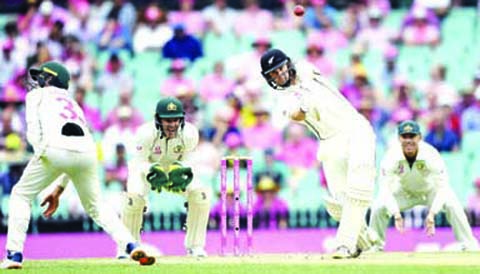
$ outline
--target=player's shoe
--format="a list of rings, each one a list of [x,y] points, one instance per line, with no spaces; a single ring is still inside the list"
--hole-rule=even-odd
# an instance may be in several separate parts
[[[348,259],[355,258],[359,257],[362,252],[358,247],[355,251],[355,252],[352,253],[348,248],[348,247],[342,245],[341,247],[340,245],[332,255],[332,258],[335,259]]]
[[[186,249],[187,255],[188,256],[200,258],[203,258],[208,256],[206,251],[201,247],[196,247],[192,248],[188,248]]]
[[[23,256],[21,252],[15,252],[7,250],[7,257],[2,263],[1,262],[0,269],[20,269],[22,268]]]
[[[131,259],[135,261],[137,261],[142,265],[151,265],[155,263],[155,257],[151,256],[148,256],[146,252],[139,244],[133,243],[129,243],[126,248],[126,252],[129,254]]]
[[[126,251],[126,250],[119,247],[117,247],[117,251],[116,258],[121,260],[126,259],[130,258],[129,257],[129,255]]]

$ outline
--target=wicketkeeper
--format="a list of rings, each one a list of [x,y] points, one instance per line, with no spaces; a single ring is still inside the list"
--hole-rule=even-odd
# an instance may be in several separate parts
[[[144,211],[147,207],[147,197],[151,190],[159,192],[166,191],[177,193],[185,197],[188,203],[188,208],[186,225],[187,229],[185,241],[185,246],[187,254],[192,256],[203,257],[207,255],[204,249],[206,238],[206,232],[210,209],[211,189],[194,180],[194,174],[188,163],[184,161],[186,154],[195,149],[198,143],[199,133],[197,128],[184,120],[185,115],[182,103],[174,97],[168,97],[159,101],[157,105],[154,120],[146,123],[139,128],[136,138],[136,150],[128,165],[129,174],[128,178],[126,200],[122,217],[123,221],[137,240],[139,241]]]

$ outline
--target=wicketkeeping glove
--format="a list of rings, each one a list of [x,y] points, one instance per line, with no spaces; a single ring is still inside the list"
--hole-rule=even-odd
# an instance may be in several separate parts
[[[162,167],[158,164],[153,164],[150,168],[148,173],[146,177],[146,180],[150,183],[151,187],[151,189],[157,191],[157,192],[161,192],[163,187],[167,187],[168,184],[169,186],[169,181],[168,176]]]
[[[170,169],[168,176],[170,180],[171,184],[171,186],[169,186],[168,190],[175,192],[184,192],[189,184],[192,182],[193,178],[193,173],[191,168],[189,167],[183,167],[179,165],[173,165]]]

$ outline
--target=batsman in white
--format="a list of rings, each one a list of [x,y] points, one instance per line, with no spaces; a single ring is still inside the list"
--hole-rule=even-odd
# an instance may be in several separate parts
[[[210,207],[211,191],[209,187],[203,185],[198,181],[193,180],[193,173],[186,160],[186,154],[197,146],[199,138],[198,129],[192,124],[184,120],[185,114],[181,101],[173,97],[167,97],[162,99],[157,103],[154,121],[147,122],[139,128],[136,138],[136,151],[128,164],[127,199],[125,203],[122,217],[123,221],[137,240],[140,240],[140,233],[142,225],[144,212],[147,207],[147,200],[150,190],[174,192],[185,197],[188,204],[188,208],[186,224],[187,229],[184,243],[187,255],[198,257],[208,256],[204,250]],[[117,257],[123,257],[120,252]]]
[[[443,159],[436,149],[422,140],[419,125],[414,121],[408,120],[399,124],[398,129],[399,141],[391,144],[382,160],[380,176],[380,190],[378,198],[373,203],[369,226],[378,234],[380,239],[375,245],[373,250],[383,250],[385,242],[385,232],[391,216],[393,215],[396,229],[403,233],[404,223],[401,212],[418,205],[428,206],[428,213],[425,220],[426,233],[430,236],[435,234],[435,216],[443,209],[446,213],[447,219],[451,224],[456,238],[465,250],[478,250],[478,242],[473,235],[463,208],[449,185],[449,179]]]
[[[369,242],[365,217],[367,209],[373,197],[375,177],[375,134],[369,122],[360,114],[356,110],[338,90],[310,64],[306,62],[294,65],[288,56],[279,49],[271,49],[261,57],[261,72],[268,84],[279,92],[283,114],[292,120],[303,124],[310,129],[320,141],[318,159],[322,161],[327,180],[330,197],[326,200],[327,210],[332,217],[340,222],[336,237],[336,250],[333,254],[333,258],[340,259],[357,257],[362,250],[368,249]]]
[[[29,69],[31,89],[26,96],[27,139],[34,149],[34,155],[25,169],[19,181],[14,187],[11,194],[9,204],[8,232],[6,244],[7,253],[6,258],[0,266],[5,269],[17,269],[22,267],[24,244],[31,214],[31,204],[38,194],[58,178],[62,176],[61,182],[55,192],[57,202],[60,194],[68,181],[67,177],[71,179],[77,191],[83,206],[91,218],[98,224],[135,260],[148,257],[135,241],[133,237],[114,212],[99,204],[100,185],[97,176],[97,156],[94,141],[88,130],[82,110],[68,94],[67,90],[70,77],[65,67],[55,62],[48,62],[43,64],[38,68]],[[49,204],[48,215],[54,212],[59,203],[49,203],[54,200],[46,200]]]

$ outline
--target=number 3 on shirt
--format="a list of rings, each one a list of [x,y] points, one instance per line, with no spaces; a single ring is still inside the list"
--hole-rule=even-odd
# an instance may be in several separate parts
[[[85,124],[85,122],[82,118],[82,117],[78,115],[71,100],[67,98],[61,97],[57,97],[56,100],[64,103],[62,112],[60,114],[61,117],[67,120],[78,120],[84,124]]]

